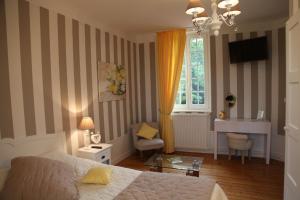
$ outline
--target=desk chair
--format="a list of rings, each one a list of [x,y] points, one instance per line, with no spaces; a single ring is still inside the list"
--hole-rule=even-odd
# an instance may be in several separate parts
[[[236,150],[241,152],[242,162],[243,165],[244,163],[244,153],[247,152],[248,152],[248,157],[249,161],[251,158],[251,154],[252,142],[248,137],[247,135],[234,133],[228,133],[226,134],[227,138],[229,151],[229,160],[231,160],[231,156],[232,150]]]

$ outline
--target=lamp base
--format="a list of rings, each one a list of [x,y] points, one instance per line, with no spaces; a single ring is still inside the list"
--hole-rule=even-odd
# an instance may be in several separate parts
[[[90,145],[90,134],[88,130],[84,133],[84,146],[86,147]]]

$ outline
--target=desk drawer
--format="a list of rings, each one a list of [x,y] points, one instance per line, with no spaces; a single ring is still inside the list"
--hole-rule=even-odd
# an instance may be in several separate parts
[[[267,134],[269,134],[271,130],[271,124],[270,122],[260,121],[233,121],[227,120],[229,121],[215,121],[215,131],[224,132],[229,132],[248,133]]]

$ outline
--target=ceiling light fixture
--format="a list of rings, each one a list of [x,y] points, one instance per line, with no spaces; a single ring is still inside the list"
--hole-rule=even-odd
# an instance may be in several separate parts
[[[189,0],[189,3],[186,10],[186,14],[191,15],[194,17],[192,19],[193,25],[198,34],[200,34],[209,30],[209,28],[212,30],[214,35],[218,37],[220,29],[223,22],[229,27],[236,26],[235,19],[236,16],[241,14],[240,8],[239,5],[239,0],[222,0],[217,4],[217,0],[211,0],[211,2],[212,16],[210,17],[205,10],[205,8],[201,5],[203,5],[200,0]],[[225,10],[222,14],[218,14],[217,11],[218,8]],[[237,30],[237,27],[235,27],[235,30]]]

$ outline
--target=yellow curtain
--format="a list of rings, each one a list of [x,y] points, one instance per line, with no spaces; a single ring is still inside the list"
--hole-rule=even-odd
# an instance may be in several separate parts
[[[185,29],[174,30],[161,32],[157,33],[157,43],[158,65],[158,71],[157,69],[158,77],[159,96],[160,116],[160,121],[162,137],[165,143],[165,152],[170,153],[174,152],[174,139],[172,119],[171,115],[174,105],[181,74],[182,66],[183,62],[185,45],[186,41],[186,33]]]

